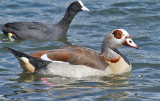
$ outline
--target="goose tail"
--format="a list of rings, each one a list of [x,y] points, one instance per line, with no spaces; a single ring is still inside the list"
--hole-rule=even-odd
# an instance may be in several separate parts
[[[8,47],[3,46],[2,48],[7,50],[15,56],[18,60],[23,70],[30,73],[35,73],[35,72],[40,70],[41,69],[46,69],[47,65],[52,62],[48,61],[47,61],[40,59],[36,58],[27,54],[13,49]]]

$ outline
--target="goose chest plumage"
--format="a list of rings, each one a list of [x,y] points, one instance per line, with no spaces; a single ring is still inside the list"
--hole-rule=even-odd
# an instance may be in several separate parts
[[[76,46],[72,46],[64,47],[47,51],[40,51],[32,53],[29,55],[12,49],[7,47],[3,47],[6,49],[10,52],[15,55],[24,71],[31,73],[51,74],[70,77],[76,77],[97,76],[105,76],[113,74],[122,74],[128,72],[130,72],[132,67],[131,64],[126,57],[119,52],[117,48],[124,46],[128,46],[134,48],[139,48],[139,46],[135,44],[126,30],[122,29],[115,29],[106,35],[102,43],[102,45],[101,54],[96,51],[92,49],[83,47]]]
[[[70,4],[62,20],[60,21],[56,24],[50,25],[38,22],[26,22],[22,21],[16,22],[11,22],[7,23],[2,26],[1,25],[1,29],[5,35],[7,35],[11,41],[15,39],[22,39],[20,40],[27,39],[31,39],[31,38],[42,41],[48,41],[57,40],[63,36],[65,34],[66,34],[70,24],[71,23],[73,19],[79,11],[89,11],[89,9],[84,6],[82,2],[82,1],[78,0],[80,1],[76,1]]]

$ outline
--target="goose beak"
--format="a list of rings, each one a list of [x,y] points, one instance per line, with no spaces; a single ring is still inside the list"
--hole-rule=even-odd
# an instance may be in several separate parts
[[[130,38],[126,38],[125,43],[125,45],[133,48],[139,49],[139,46],[138,45],[134,43],[134,41],[129,37]]]
[[[90,11],[87,7],[83,6],[81,9],[84,11],[88,11],[89,12]]]

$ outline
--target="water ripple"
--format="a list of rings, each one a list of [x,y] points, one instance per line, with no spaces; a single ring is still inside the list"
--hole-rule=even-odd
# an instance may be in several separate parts
[[[23,71],[15,57],[3,49],[0,48],[0,74],[1,78],[0,83],[0,99],[3,100],[68,100],[135,100],[160,100],[159,93],[160,87],[159,85],[160,81],[159,76],[160,78],[160,62],[159,49],[160,37],[159,30],[160,3],[156,0],[150,1],[152,0],[118,0],[120,1],[114,0],[87,0],[83,3],[92,11],[88,12],[81,12],[77,14],[70,27],[68,31],[68,34],[59,41],[46,42],[42,42],[36,41],[32,39],[23,41],[19,41],[11,42],[2,39],[6,38],[0,33],[0,46],[7,46],[24,52],[29,53],[40,50],[48,50],[57,48],[62,46],[71,45],[75,45],[88,47],[96,50],[100,52],[102,40],[107,33],[116,28],[123,28],[127,30],[130,34],[134,41],[140,46],[139,50],[128,47],[124,47],[119,49],[132,63],[132,72],[120,75],[105,77],[72,78],[61,77],[57,76],[50,75],[28,74]],[[42,22],[48,24],[53,24],[58,22],[63,17],[67,7],[73,0],[60,0],[22,0],[0,0],[0,26],[7,22],[22,21],[35,21]]]

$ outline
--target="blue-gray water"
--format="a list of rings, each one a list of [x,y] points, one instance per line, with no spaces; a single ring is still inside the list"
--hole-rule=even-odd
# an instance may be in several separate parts
[[[0,48],[0,100],[22,100],[26,101],[41,100],[56,100],[54,101],[63,100],[74,100],[78,101],[85,100],[101,100],[99,101],[108,100],[124,100],[129,101],[146,100],[156,100],[160,99],[160,58],[159,54],[160,44],[159,46],[160,40],[160,2],[157,0],[83,0],[84,5],[86,5],[90,10],[90,12],[81,12],[77,14],[70,27],[66,36],[62,41],[42,42],[36,41],[31,39],[29,40],[12,42],[4,41],[4,36],[0,33],[0,47],[4,46],[8,46],[19,50],[24,52],[29,53],[40,50],[47,50],[57,48],[61,46],[70,45],[70,44],[75,45],[88,47],[96,50],[100,51],[101,47],[101,43],[106,33],[116,28],[122,28],[127,30],[130,34],[132,38],[140,47],[140,49],[135,49],[128,47],[120,48],[120,51],[126,56],[127,56],[132,63],[133,67],[132,72],[123,75],[106,77],[98,78],[94,77],[78,79],[62,77],[51,75],[26,74],[21,68],[16,58],[12,55],[6,51]],[[63,16],[68,6],[73,0],[0,0],[0,26],[8,22],[21,21],[36,21],[50,24],[58,22]],[[47,79],[49,81],[44,81]]]

